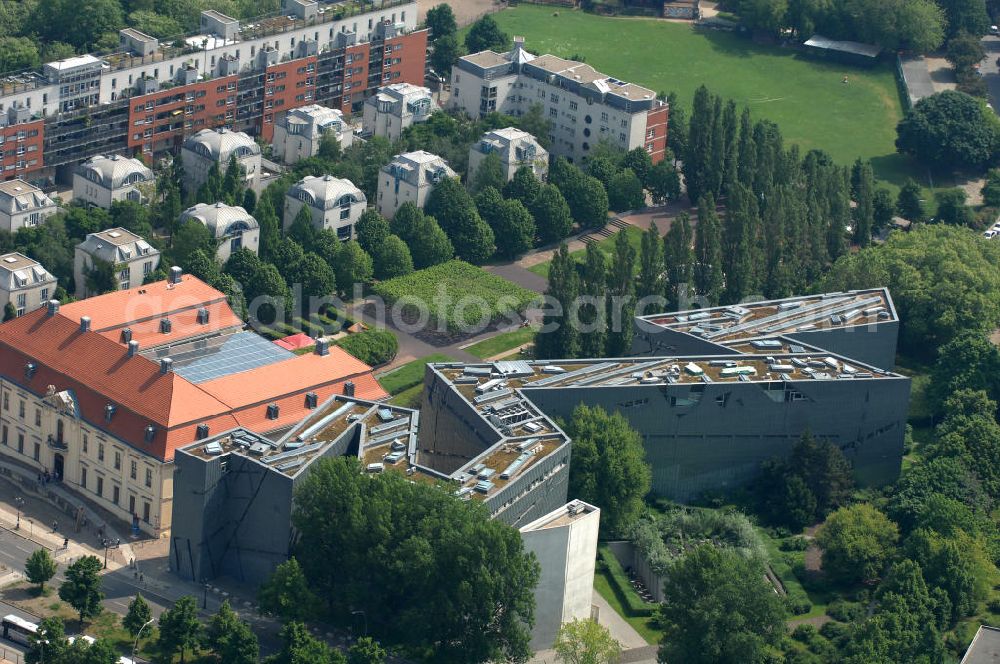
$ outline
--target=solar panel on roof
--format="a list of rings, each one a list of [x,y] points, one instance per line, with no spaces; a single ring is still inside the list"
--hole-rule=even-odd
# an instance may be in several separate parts
[[[220,345],[174,355],[174,372],[193,383],[199,383],[235,373],[246,371],[294,357],[295,354],[280,347],[252,332],[246,331],[229,335]]]

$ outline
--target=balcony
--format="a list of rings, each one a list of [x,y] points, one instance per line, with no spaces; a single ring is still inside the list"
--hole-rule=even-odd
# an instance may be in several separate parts
[[[68,446],[64,440],[58,439],[51,435],[47,436],[47,443],[49,447],[55,450],[65,451],[68,450]]]

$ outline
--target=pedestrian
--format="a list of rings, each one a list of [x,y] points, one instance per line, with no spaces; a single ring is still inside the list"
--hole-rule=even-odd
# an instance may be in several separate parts
[[[68,548],[68,537],[64,537],[63,549],[64,548]]]
[[[57,531],[58,527],[58,523],[55,519],[52,523],[52,531],[53,533]]]

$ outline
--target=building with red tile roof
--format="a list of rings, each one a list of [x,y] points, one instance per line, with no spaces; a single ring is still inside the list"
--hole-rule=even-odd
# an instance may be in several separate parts
[[[150,533],[161,534],[170,530],[174,450],[210,435],[240,426],[261,434],[282,432],[336,393],[380,401],[388,396],[373,378],[370,367],[339,348],[320,342],[313,354],[295,355],[245,330],[223,294],[192,276],[173,274],[170,280],[60,306],[56,302],[0,326],[0,452],[62,479],[68,487]]]

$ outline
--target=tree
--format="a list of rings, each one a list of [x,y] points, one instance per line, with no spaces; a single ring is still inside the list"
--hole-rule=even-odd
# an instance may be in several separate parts
[[[313,591],[327,602],[329,614],[347,622],[354,611],[363,611],[372,636],[420,652],[431,661],[524,661],[529,655],[529,627],[533,622],[533,590],[540,570],[532,555],[525,552],[519,533],[513,528],[489,517],[481,503],[461,501],[427,484],[412,484],[399,472],[366,477],[357,458],[319,459],[297,491],[293,522],[300,535],[295,551]],[[345,575],[343,571],[364,564],[365,575]]]
[[[947,44],[947,58],[957,70],[970,69],[982,62],[986,56],[985,50],[979,38],[968,33],[962,32],[951,38]]]
[[[755,557],[746,557],[734,549],[705,544],[674,560],[668,567],[664,587],[665,602],[659,607],[659,621],[664,630],[659,655],[660,662],[683,662],[693,664],[724,664],[730,662],[761,664],[768,661],[769,648],[778,644],[785,634],[785,606],[766,579],[763,562]]]
[[[38,50],[34,42],[30,38],[5,36],[0,38],[0,72],[10,72],[37,67],[40,61]]]
[[[945,14],[947,19],[949,34],[958,35],[965,34],[976,39],[986,34],[990,24],[990,18],[987,8],[986,0],[940,0],[939,3]]]
[[[185,596],[177,600],[172,608],[164,612],[159,619],[159,636],[157,642],[158,650],[171,659],[176,653],[180,652],[180,662],[185,662],[186,652],[197,647],[201,639],[203,628],[197,614],[197,604],[195,598],[190,596]]]
[[[534,174],[531,168],[527,166],[520,166],[515,172],[513,178],[503,186],[502,193],[504,198],[518,200],[526,207],[531,208],[542,187],[542,183]]]
[[[913,179],[908,179],[901,188],[896,201],[896,210],[901,217],[914,222],[923,222],[926,218],[926,214],[923,202],[923,195],[920,187]]]
[[[425,18],[425,22],[430,31],[432,39],[436,41],[442,37],[455,34],[457,31],[457,23],[453,11],[449,5],[445,3],[441,3],[427,10]]]
[[[362,213],[355,226],[355,232],[359,245],[365,252],[372,254],[375,250],[391,233],[389,223],[373,209],[369,208]]]
[[[384,664],[387,656],[386,650],[379,645],[379,643],[370,637],[365,636],[358,639],[348,650],[347,659],[348,664]]]
[[[875,192],[873,204],[874,231],[878,232],[883,230],[888,227],[891,222],[895,212],[895,203],[889,190],[882,188],[878,188]]]
[[[224,600],[218,611],[211,619],[206,630],[206,642],[224,664],[257,664],[259,655],[259,644],[256,636],[245,621],[240,620],[238,616],[232,609],[228,600]]]
[[[644,147],[637,147],[626,152],[622,160],[621,168],[632,170],[645,187],[650,172],[653,167],[652,159],[650,155]]]
[[[530,206],[530,210],[535,220],[540,245],[544,245],[561,240],[568,236],[572,228],[573,221],[570,209],[565,199],[559,189],[553,185],[547,184],[540,187]]]
[[[141,594],[137,594],[129,604],[127,613],[122,620],[122,625],[129,633],[133,638],[137,637],[143,628],[152,618],[151,608]]]
[[[675,93],[671,92],[666,99],[669,108],[667,146],[675,158],[679,157],[683,158],[687,153],[688,132],[689,132],[686,112],[681,106]]]
[[[656,295],[660,295],[664,292],[663,275],[665,268],[663,256],[663,244],[655,220],[642,236],[639,257],[639,272],[637,277],[636,294],[638,299]]]
[[[182,27],[174,18],[149,10],[135,10],[128,15],[128,22],[131,26],[144,33],[159,39],[178,36],[185,31]]]
[[[618,535],[626,534],[642,511],[644,498],[651,486],[651,472],[646,461],[641,438],[620,413],[610,414],[599,407],[590,408],[582,404],[575,408],[566,429],[574,443],[574,458],[570,473],[570,494],[602,508],[602,532]]]
[[[375,251],[373,256],[375,277],[381,280],[385,280],[413,273],[413,261],[408,247],[397,235],[389,235]]]
[[[347,660],[339,651],[331,649],[327,644],[314,638],[302,622],[293,622],[285,625],[281,630],[280,635],[284,643],[281,651],[265,660],[266,664],[346,664]]]
[[[28,581],[39,586],[38,590],[40,595],[44,590],[45,583],[51,579],[55,574],[57,569],[57,564],[51,555],[48,549],[42,548],[35,550],[28,558],[25,564],[25,573]]]
[[[436,218],[452,243],[456,254],[461,259],[474,264],[482,264],[494,254],[495,240],[492,230],[481,218],[471,197],[455,178],[446,178],[434,187],[425,206],[426,213]]]
[[[337,289],[342,294],[351,294],[356,284],[360,286],[371,281],[374,270],[372,257],[364,251],[359,243],[355,241],[350,241],[342,244],[337,257],[338,261],[335,266]]]
[[[718,303],[724,286],[723,261],[721,243],[721,226],[715,208],[715,199],[710,193],[701,199],[698,206],[698,223],[695,236],[695,267],[693,276],[696,292],[705,297],[710,307]]]
[[[311,251],[316,239],[318,231],[314,225],[311,212],[308,205],[303,205],[300,209],[293,220],[286,233],[286,238],[293,240],[299,244],[304,251]]]
[[[509,260],[519,258],[533,246],[536,232],[535,220],[519,200],[504,200],[497,190],[489,186],[477,198],[477,206],[483,219],[490,227],[496,240],[496,253],[499,258]]]
[[[634,330],[635,288],[634,272],[636,252],[629,241],[627,234],[620,231],[616,236],[608,278],[607,299],[609,310],[607,316],[609,327],[607,338],[606,357],[622,357],[631,349]]]
[[[535,355],[540,358],[572,358],[578,356],[580,349],[580,339],[577,327],[569,323],[566,315],[570,310],[580,293],[580,280],[574,260],[570,257],[567,246],[564,242],[558,248],[550,264],[547,289],[545,293],[551,304],[544,307],[542,325],[535,339]]]
[[[565,664],[617,664],[622,652],[622,645],[614,639],[608,629],[593,620],[587,619],[575,619],[571,622],[564,623],[560,628],[557,638],[553,647],[558,658]]]
[[[25,657],[26,664],[43,664],[47,662],[65,662],[70,648],[68,641],[65,635],[65,627],[61,618],[53,616],[42,620],[36,633],[28,637],[28,645],[30,649]]]
[[[3,322],[6,322],[13,319],[17,317],[17,310],[12,302],[7,302],[4,307]]]
[[[431,66],[441,76],[446,77],[450,75],[453,65],[465,52],[455,34],[449,34],[435,40],[433,46],[433,51],[431,55]]]
[[[205,225],[194,219],[189,219],[177,229],[174,235],[172,252],[177,262],[182,264],[196,251],[202,251],[211,256],[215,256],[217,248],[216,240]]]
[[[826,520],[817,533],[817,541],[823,552],[822,563],[824,572],[841,583],[856,583],[874,580],[881,576],[898,540],[898,527],[881,512],[869,504],[862,503],[836,510]]]
[[[309,252],[302,259],[293,265],[288,274],[288,278],[292,284],[299,284],[304,298],[314,297],[322,298],[334,293],[336,289],[336,278],[333,268],[325,260],[315,253]]]
[[[991,207],[1000,207],[1000,168],[991,168],[987,173],[985,182],[981,191],[984,204]]]
[[[874,205],[875,187],[874,175],[870,162],[864,162],[859,169],[856,199],[857,206],[854,211],[854,242],[860,246],[867,246],[871,241],[872,231],[875,225],[875,209]]]
[[[97,257],[91,257],[92,264],[86,271],[84,275],[86,292],[91,295],[98,295],[118,290],[119,283],[118,276],[122,266],[111,263]]]
[[[38,0],[31,17],[30,22],[35,32],[46,41],[66,40],[82,52],[92,50],[100,38],[107,33],[113,33],[125,25],[120,3],[116,0],[97,0],[87,4],[87,12],[80,12],[78,4],[73,0]]]
[[[88,555],[78,559],[67,568],[65,578],[59,589],[59,598],[65,601],[77,611],[81,625],[85,619],[98,616],[102,610],[101,603],[104,597],[100,575],[102,564],[97,556]]]
[[[569,192],[562,190],[574,218],[583,228],[599,228],[606,224],[609,207],[607,192],[599,180],[590,176],[583,176],[577,186],[572,187]]]
[[[944,91],[921,99],[907,113],[897,126],[896,146],[898,151],[912,155],[928,166],[943,169],[968,168],[979,169],[990,161],[1000,146],[1000,123],[981,102],[964,93],[955,91]]]
[[[261,258],[265,260],[269,259],[280,241],[280,223],[269,196],[263,195],[255,208],[254,217],[257,221],[260,229],[259,244],[258,250]]]
[[[937,219],[943,223],[955,226],[971,226],[976,222],[973,212],[966,204],[966,192],[960,188],[953,188],[935,192],[935,199],[937,203],[938,213]]]
[[[317,156],[321,159],[330,162],[334,162],[338,161],[342,158],[343,152],[336,131],[332,130],[326,130],[322,134],[317,152]]]
[[[474,194],[480,193],[486,189],[492,187],[498,191],[503,188],[506,182],[501,161],[497,153],[491,152],[482,160],[474,173],[470,174],[469,181],[469,185],[470,191]]]
[[[607,259],[603,251],[598,248],[594,242],[586,246],[584,263],[580,272],[580,299],[570,307],[575,305],[576,319],[568,318],[568,324],[573,325],[579,323],[580,357],[603,357],[607,339],[607,300],[605,291],[607,287]]]
[[[620,171],[612,178],[607,190],[609,208],[616,211],[621,212],[645,207],[645,197],[641,180],[631,169],[625,169]]]
[[[669,201],[679,199],[681,188],[679,175],[671,159],[664,159],[651,168],[646,179],[646,186],[655,204],[663,204]]]
[[[469,53],[477,53],[481,51],[490,50],[498,52],[505,52],[510,50],[511,38],[502,31],[492,16],[488,14],[472,25],[465,38],[465,45]]]

